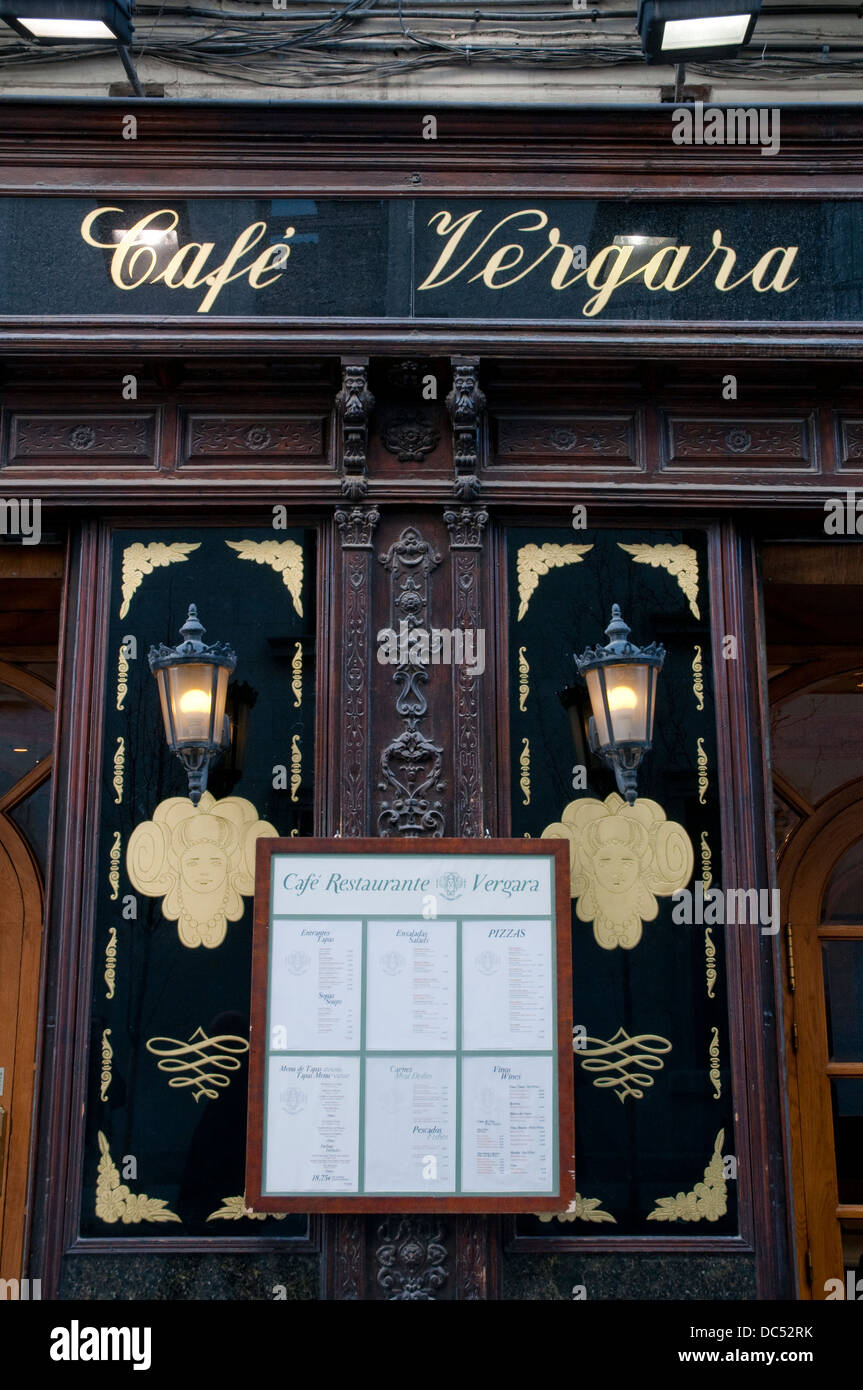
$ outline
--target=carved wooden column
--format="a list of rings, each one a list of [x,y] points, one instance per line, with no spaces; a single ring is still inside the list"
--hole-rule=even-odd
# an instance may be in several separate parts
[[[368,358],[342,358],[342,387],[334,400],[341,423],[341,462],[343,474],[341,489],[343,495],[354,501],[364,497],[368,491],[366,472],[369,416],[375,403],[374,397],[368,388]]]
[[[453,751],[455,768],[454,835],[461,837],[482,836],[484,823],[483,782],[479,682],[482,678],[471,674],[465,662],[454,667],[454,728]],[[484,629],[482,593],[483,531],[489,519],[485,509],[466,507],[444,511],[444,520],[449,530],[452,561],[454,624],[455,629]],[[483,652],[488,660],[488,644],[486,640]]]
[[[452,419],[453,431],[454,495],[461,501],[473,501],[478,497],[482,486],[478,476],[480,466],[481,444],[481,423],[487,400],[478,385],[479,357],[452,357],[453,387],[445,401]]]
[[[370,713],[370,665],[373,641],[372,614],[372,594],[373,534],[381,515],[375,507],[354,506],[348,510],[337,509],[335,516],[342,542],[341,627],[341,686],[342,756],[339,771],[339,829],[343,836],[361,836],[369,833],[370,801],[368,766],[371,736]]]

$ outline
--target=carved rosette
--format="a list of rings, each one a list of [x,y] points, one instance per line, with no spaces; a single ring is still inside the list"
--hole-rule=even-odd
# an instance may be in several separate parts
[[[377,1285],[387,1301],[435,1301],[436,1292],[445,1286],[449,1277],[448,1256],[441,1224],[437,1218],[407,1217],[390,1217],[378,1227],[376,1248],[374,1252]]]
[[[453,453],[455,473],[454,492],[457,498],[464,501],[474,500],[479,494],[481,485],[478,475],[480,463],[480,432],[482,416],[486,405],[486,399],[478,384],[479,358],[452,358],[454,385],[445,401],[452,419],[453,435]]]
[[[404,731],[388,743],[381,754],[379,790],[387,794],[380,804],[377,826],[379,835],[414,837],[429,835],[439,838],[444,834],[445,819],[441,801],[434,796],[445,789],[441,779],[443,750],[423,733],[418,723],[429,712],[423,688],[429,681],[429,671],[406,651],[407,659],[398,664],[392,678],[399,691],[395,709],[406,725]],[[405,623],[408,636],[416,629],[428,629],[430,574],[441,562],[441,555],[423,538],[418,528],[408,526],[386,553],[378,557],[391,576],[390,599],[390,626],[397,634]]]
[[[433,418],[427,412],[402,410],[395,413],[388,419],[382,433],[382,441],[385,449],[403,463],[422,463],[428,455],[432,453],[440,441],[440,435]]]
[[[345,836],[362,836],[368,832],[369,792],[367,770],[367,751],[371,733],[369,721],[369,653],[370,649],[372,538],[380,516],[378,509],[355,506],[349,510],[336,510],[335,519],[341,534],[343,556],[342,583],[343,636],[341,652],[342,716],[343,738],[341,764],[341,833]]]
[[[362,498],[368,492],[368,483],[365,476],[367,459],[369,415],[374,405],[374,397],[368,387],[368,362],[342,362],[342,387],[336,396],[335,401],[341,424],[343,481],[341,487],[342,494],[355,500]]]
[[[470,674],[465,663],[456,666],[455,685],[455,834],[466,837],[482,836],[483,827],[483,798],[480,726],[480,704],[476,677]],[[488,512],[483,509],[464,507],[445,511],[444,520],[449,532],[452,557],[456,628],[478,630],[483,626],[481,581],[483,533],[488,521]]]

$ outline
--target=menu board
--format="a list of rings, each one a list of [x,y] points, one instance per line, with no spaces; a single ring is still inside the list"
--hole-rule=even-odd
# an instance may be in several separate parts
[[[257,847],[246,1203],[260,1211],[561,1211],[574,1199],[569,848],[556,840],[437,840],[429,850],[412,840],[260,839]]]

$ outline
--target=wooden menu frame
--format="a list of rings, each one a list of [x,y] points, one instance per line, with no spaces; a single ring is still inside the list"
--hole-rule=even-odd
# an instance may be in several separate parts
[[[575,1198],[570,884],[569,845],[562,840],[468,839],[427,839],[333,838],[259,839],[257,846],[254,921],[246,1182],[245,1201],[254,1211],[281,1212],[558,1212],[564,1211]],[[269,1022],[272,866],[273,856],[334,856],[342,872],[352,857],[400,855],[423,859],[433,856],[484,858],[522,856],[552,860],[550,908],[553,1018],[550,1047],[541,1055],[553,1054],[557,1127],[553,1193],[442,1193],[438,1195],[345,1193],[284,1195],[262,1192],[264,1170],[266,1083],[270,1039]],[[479,1055],[479,1049],[459,1049],[453,1053],[457,1067],[465,1055]],[[463,1149],[455,1152],[456,1172],[461,1175]],[[441,920],[458,917],[456,909],[440,912]],[[516,1049],[499,1047],[493,1055],[508,1056]],[[367,1059],[357,1050],[358,1075]],[[345,915],[360,916],[359,910],[346,907]],[[361,1108],[358,1115],[358,1133],[365,1119]],[[493,911],[475,916],[494,917]],[[327,1052],[319,1046],[308,1051]]]

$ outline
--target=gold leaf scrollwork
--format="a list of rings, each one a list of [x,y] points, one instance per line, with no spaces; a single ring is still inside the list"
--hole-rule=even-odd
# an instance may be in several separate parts
[[[523,746],[519,758],[521,772],[519,783],[523,797],[523,804],[526,806],[530,804],[531,792],[531,760],[530,745],[528,737],[523,737],[522,742]]]
[[[530,669],[526,654],[526,647],[520,646],[518,653],[519,677],[519,711],[524,712],[526,708],[526,702],[529,696],[529,675]]]
[[[142,1222],[180,1222],[180,1217],[168,1209],[166,1200],[148,1197],[144,1194],[132,1194],[128,1187],[120,1183],[120,1174],[111,1157],[107,1137],[99,1130],[98,1140],[101,1156],[99,1164],[96,1189],[95,1212],[100,1219],[110,1224],[120,1221],[124,1224],[136,1224]]]
[[[296,733],[292,735],[291,746],[290,800],[295,803],[298,801],[298,793],[301,785],[302,775],[302,757],[300,743],[300,735]]]
[[[622,1026],[613,1037],[607,1041],[591,1037],[574,1039],[574,1051],[585,1071],[599,1074],[593,1082],[594,1086],[601,1089],[611,1088],[622,1103],[628,1098],[641,1099],[646,1089],[654,1085],[654,1077],[649,1073],[661,1071],[664,1066],[663,1056],[672,1050],[672,1042],[660,1035],[645,1034],[630,1036]]]
[[[292,671],[292,679],[291,683],[294,700],[294,708],[300,708],[302,703],[303,683],[303,651],[301,642],[297,640],[291,665]]]
[[[540,577],[548,573],[551,569],[581,562],[584,555],[592,549],[593,545],[561,544],[546,543],[541,546],[531,543],[519,549],[517,555],[517,574],[518,592],[520,602],[517,618],[519,622],[526,613],[530,600],[538,585]]]
[[[655,1209],[647,1215],[647,1219],[662,1222],[682,1221],[687,1222],[716,1221],[727,1212],[727,1186],[722,1155],[722,1147],[724,1140],[724,1130],[720,1130],[716,1138],[713,1153],[704,1173],[704,1180],[696,1184],[691,1192],[679,1192],[676,1196],[656,1199]]]
[[[200,547],[200,543],[175,542],[171,543],[153,542],[147,545],[137,542],[123,550],[121,584],[123,601],[118,615],[122,619],[127,616],[132,598],[140,586],[145,575],[151,574],[155,568],[162,567],[187,560],[189,554]]]
[[[117,941],[117,930],[114,926],[109,931],[109,937],[105,952],[105,964],[104,978],[106,985],[106,999],[114,998],[115,988]]]
[[[703,673],[702,650],[701,646],[696,644],[694,648],[694,655],[692,663],[693,679],[693,690],[696,700],[697,709],[700,713],[704,708],[704,692]]]
[[[222,1089],[229,1085],[231,1077],[228,1073],[234,1073],[242,1067],[239,1058],[249,1050],[249,1042],[240,1036],[224,1034],[208,1037],[200,1025],[186,1042],[168,1037],[153,1037],[146,1041],[147,1051],[161,1059],[157,1064],[160,1071],[171,1074],[168,1086],[177,1089],[192,1088],[193,1099],[197,1102],[203,1096],[215,1100]]]
[[[120,832],[115,830],[113,834],[113,841],[109,851],[109,858],[110,864],[108,878],[111,889],[110,900],[115,902],[118,898],[120,873],[119,868],[122,846],[122,837]]]
[[[271,1213],[257,1212],[246,1205],[244,1195],[221,1198],[222,1203],[221,1207],[207,1217],[206,1221],[221,1220],[239,1220],[243,1218],[260,1221],[265,1220],[272,1216],[275,1220],[284,1220],[287,1213]]]
[[[112,1078],[112,1068],[113,1048],[108,1040],[111,1032],[111,1028],[107,1028],[103,1031],[101,1049],[102,1066],[100,1078],[100,1098],[102,1102],[106,1102],[108,1098],[108,1092]]]
[[[127,873],[133,886],[146,896],[163,898],[162,916],[178,923],[178,936],[183,946],[217,948],[225,939],[228,922],[240,921],[245,911],[243,897],[254,893],[255,846],[258,838],[278,836],[274,826],[258,819],[256,808],[244,798],[230,797],[217,800],[206,791],[196,808],[187,797],[167,798],[154,811],[152,820],[137,825],[129,839],[126,856]]]
[[[266,565],[281,574],[283,582],[290,594],[297,616],[303,616],[302,596],[303,576],[303,551],[301,546],[293,540],[278,541],[274,540],[257,541],[246,539],[237,542],[226,541],[227,545],[238,553],[240,559]]]
[[[705,946],[706,992],[710,999],[715,998],[715,985],[717,977],[716,963],[716,947],[713,940],[711,927],[705,927]],[[702,871],[701,875],[705,893],[710,888],[712,881],[712,873],[711,869],[712,855],[708,840],[708,832],[705,828],[701,833],[700,842],[701,849]]]
[[[588,797],[568,803],[560,822],[545,827],[541,837],[569,840],[570,849],[571,896],[577,900],[576,914],[581,922],[592,922],[596,942],[605,949],[633,949],[641,939],[644,922],[655,920],[659,912],[657,896],[670,896],[690,882],[694,861],[693,846],[683,825],[668,820],[661,805],[643,797],[630,805],[614,792],[602,802]]]
[[[709,1048],[710,1062],[709,1077],[714,1090],[714,1099],[720,1099],[722,1091],[720,1072],[719,1047],[719,1030],[715,1025],[712,1029],[712,1035]]]
[[[698,800],[701,805],[706,804],[706,795],[709,784],[709,780],[707,775],[708,759],[704,746],[704,738],[700,736],[697,740],[698,793]]]
[[[116,707],[118,711],[123,710],[125,697],[128,691],[127,677],[129,666],[126,650],[125,642],[121,642],[119,649],[116,700]]]
[[[116,794],[114,799],[116,804],[122,803],[124,784],[125,746],[125,742],[123,736],[117,736],[117,749],[116,749],[113,760],[114,773],[112,783]]]
[[[619,547],[631,555],[635,562],[665,569],[677,582],[682,592],[689,602],[690,611],[696,619],[700,619],[700,613],[697,601],[699,582],[697,553],[694,548],[684,544],[630,544],[618,543]]]
[[[617,1224],[614,1216],[601,1208],[601,1198],[585,1198],[576,1192],[575,1198],[563,1213],[539,1213],[539,1220],[545,1223],[552,1221],[571,1222],[578,1220],[596,1223],[609,1222],[613,1224]]]

